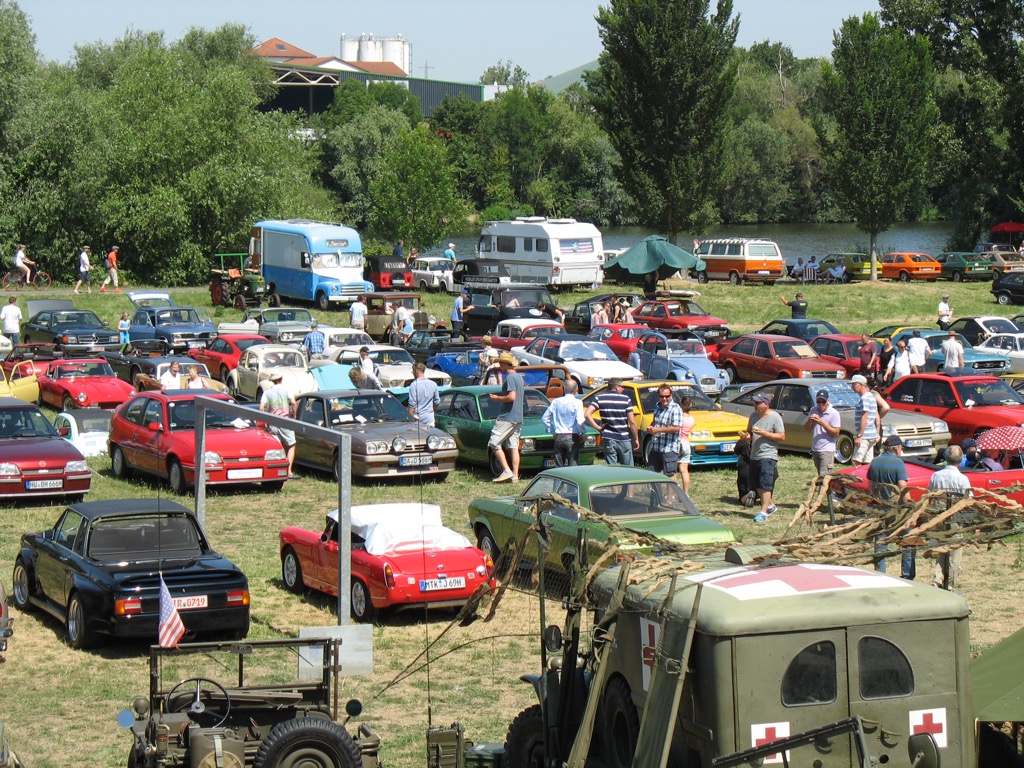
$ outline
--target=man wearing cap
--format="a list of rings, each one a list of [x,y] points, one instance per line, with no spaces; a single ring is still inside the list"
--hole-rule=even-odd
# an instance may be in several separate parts
[[[957,336],[956,331],[950,330],[948,333],[948,337],[942,344],[941,348],[945,357],[944,366],[944,371],[953,371],[964,367],[964,348]]]
[[[785,296],[780,296],[782,303],[790,307],[792,319],[806,319],[806,315],[808,304],[804,299],[802,292],[798,292],[795,296],[795,300],[791,302],[787,300]]]
[[[360,330],[365,329],[365,320],[368,309],[364,301],[364,297],[360,295],[350,306],[350,327]]]
[[[907,340],[907,347],[909,354],[911,367],[914,373],[919,373],[924,372],[927,357],[929,356],[931,351],[927,341],[921,337],[920,329],[913,329],[911,338]]]
[[[444,258],[448,259],[454,266],[457,262],[455,251],[455,244],[450,242],[447,247],[443,253]]]
[[[378,368],[370,356],[368,346],[362,346],[359,350],[359,359],[357,365],[360,368],[366,373],[374,377],[378,377]]]
[[[747,430],[739,432],[740,439],[750,439],[749,487],[756,490],[761,498],[761,510],[754,518],[755,522],[765,522],[777,509],[773,501],[774,486],[777,480],[778,444],[786,438],[785,425],[780,415],[770,407],[772,401],[765,393],[757,393],[752,398],[755,410],[749,418]]]
[[[611,378],[608,383],[607,388],[592,398],[585,412],[585,418],[590,425],[601,433],[601,444],[606,465],[619,464],[630,466],[634,464],[634,451],[640,448],[638,429],[631,399],[625,392],[622,380],[618,378]],[[600,424],[595,420],[594,414],[599,411],[601,418]]]
[[[354,387],[358,389],[379,390],[383,390],[383,386],[374,373],[368,373],[363,369],[357,365],[350,368],[349,373],[349,377]]]
[[[470,311],[474,308],[469,302],[469,291],[463,288],[455,300],[450,317],[453,338],[456,336],[463,335],[462,328],[464,317],[464,313]]]
[[[942,330],[948,330],[952,321],[953,316],[953,312],[949,303],[949,294],[943,294],[937,308],[937,313],[938,317],[937,321],[938,327]]]
[[[270,375],[272,386],[264,391],[260,400],[259,409],[270,414],[290,418],[294,418],[296,406],[295,398],[287,386],[283,384],[283,377],[281,371],[272,371]],[[291,474],[295,453],[296,440],[294,430],[271,425],[268,429],[284,446],[289,464],[289,474]]]
[[[961,499],[973,495],[970,483],[960,470],[960,464],[963,458],[962,447],[953,445],[945,450],[946,466],[932,474],[928,488],[929,492],[944,492],[945,498],[936,499],[934,512],[939,513]],[[944,589],[953,590],[959,587],[963,549],[959,547],[953,549],[947,554],[937,555],[932,578],[932,586]],[[954,515],[946,525],[947,530],[954,530],[959,527],[958,515]]]
[[[882,452],[871,461],[867,475],[872,495],[887,505],[899,503],[906,493],[908,481],[905,462],[902,458],[903,442],[897,435],[890,435],[885,439]],[[903,551],[901,561],[901,577],[912,580],[916,575],[916,551],[912,548],[908,548]],[[884,573],[886,569],[885,557],[876,559],[875,570]],[[885,552],[888,548],[887,544],[879,543],[876,547],[876,552]]]
[[[816,394],[816,408],[809,413],[805,428],[811,430],[811,456],[819,477],[823,477],[832,474],[835,461],[836,439],[840,433],[841,419],[839,412],[829,403],[829,392],[825,389],[821,389]]]
[[[486,376],[489,369],[496,364],[499,354],[498,350],[493,347],[493,339],[490,335],[486,335],[481,339],[482,348],[478,355],[478,366],[480,383],[484,383],[483,381]]]
[[[311,322],[311,329],[304,338],[302,345],[310,359],[316,356],[321,356],[324,350],[326,339],[324,334],[319,330],[317,321]]]
[[[518,481],[520,460],[519,449],[520,434],[524,417],[524,395],[525,385],[522,375],[515,371],[516,359],[508,352],[502,352],[497,360],[504,377],[500,393],[489,393],[489,398],[504,404],[493,425],[487,446],[494,454],[501,471],[492,481],[497,483]],[[505,448],[508,448],[511,458],[511,467],[506,456]]]
[[[78,294],[84,281],[87,286],[88,293],[91,293],[91,283],[90,274],[92,267],[89,260],[91,250],[90,246],[83,246],[82,250],[79,256],[78,280],[72,293]]]
[[[411,416],[418,421],[420,425],[427,427],[435,427],[435,409],[440,403],[439,391],[435,382],[425,376],[426,367],[424,363],[418,362],[413,365],[414,379],[408,389],[408,409]]]
[[[868,464],[874,455],[874,448],[881,433],[881,418],[878,411],[878,405],[874,392],[869,389],[867,380],[863,375],[857,374],[851,378],[852,388],[859,398],[854,415],[854,424],[856,429],[855,440],[855,448],[852,462],[854,466]]]

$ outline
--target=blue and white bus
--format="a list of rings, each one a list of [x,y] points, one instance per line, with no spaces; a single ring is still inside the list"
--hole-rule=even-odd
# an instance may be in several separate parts
[[[249,249],[251,267],[261,269],[272,304],[279,304],[282,298],[312,302],[321,310],[350,304],[360,295],[373,290],[373,286],[363,279],[363,256],[360,236],[355,229],[341,225],[318,222],[302,219],[260,221],[253,226]]]

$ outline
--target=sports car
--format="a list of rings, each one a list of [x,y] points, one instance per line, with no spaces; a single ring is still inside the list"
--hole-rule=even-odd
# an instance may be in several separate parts
[[[1004,356],[988,350],[980,350],[972,346],[966,338],[958,334],[957,338],[964,349],[964,370],[969,370],[975,373],[987,375],[998,375],[1003,372],[1010,372],[1010,361]],[[945,365],[945,355],[941,348],[943,343],[950,337],[948,331],[929,329],[919,332],[932,351],[926,359],[925,370],[931,372],[944,370]],[[900,341],[910,341],[913,331],[904,331],[893,336],[893,344],[897,346]]]
[[[110,427],[109,444],[113,476],[125,480],[134,470],[167,479],[173,492],[184,495],[195,482],[195,397],[199,395],[229,401],[228,395],[210,390],[168,390],[138,393],[115,411]],[[289,477],[289,466],[285,451],[278,440],[269,433],[251,423],[207,411],[205,469],[207,486],[247,483],[264,483],[270,490],[279,490]]]
[[[70,300],[52,299],[48,300],[31,300],[27,302],[29,319],[22,327],[22,341],[28,344],[34,341],[52,343],[66,355],[89,355],[119,349],[120,343],[118,331],[110,329],[93,311],[76,309]]]
[[[89,409],[77,409],[59,413],[54,420],[54,426],[60,436],[80,451],[86,457],[105,455],[107,451],[107,442],[112,411],[91,408]]]
[[[1024,333],[1015,332],[1013,333],[997,333],[989,337],[974,347],[976,351],[1004,356],[1008,362],[1008,371],[1017,374],[1024,373]]]
[[[15,345],[0,363],[0,367],[6,374],[10,375],[18,364],[30,361],[38,364],[38,368],[34,372],[38,374],[45,371],[50,361],[64,356],[58,349],[55,344],[48,342],[34,342]],[[31,367],[21,366],[22,371],[32,371]]]
[[[984,339],[996,334],[1008,334],[1024,332],[1024,327],[1017,320],[999,316],[978,316],[960,318],[952,322],[949,329],[955,331],[974,345],[980,344]]]
[[[19,498],[61,496],[82,496],[90,491],[92,474],[82,453],[62,438],[38,408],[18,399],[0,396],[0,498]]]
[[[378,478],[421,475],[443,480],[454,467],[458,452],[454,440],[442,430],[421,425],[410,416],[407,409],[390,393],[373,390],[346,389],[308,393],[297,398],[296,417],[299,421],[344,432],[351,436],[352,476]],[[295,463],[330,472],[337,478],[337,445],[331,441],[306,437],[299,433],[297,437]]]
[[[80,503],[67,507],[50,530],[23,534],[13,573],[13,603],[23,611],[41,608],[65,624],[69,645],[79,650],[96,644],[100,635],[141,638],[155,644],[158,636],[161,582],[166,584],[188,635],[208,634],[240,639],[248,633],[250,596],[245,573],[211,548],[193,512],[167,499],[133,498]]]
[[[487,397],[492,393],[500,393],[500,386],[467,386],[449,389],[440,396],[441,403],[435,410],[435,424],[454,438],[459,450],[459,460],[471,464],[489,466],[495,478],[501,473],[500,465],[488,449],[487,442],[496,417],[504,404]],[[554,466],[553,436],[544,427],[541,418],[549,403],[548,397],[536,390],[527,386],[524,401],[524,420],[521,431],[520,448],[520,471],[525,472]],[[597,450],[597,433],[588,427],[579,455],[579,464],[592,464]]]
[[[241,355],[249,348],[257,345],[270,343],[268,339],[257,334],[224,334],[215,339],[204,349],[189,349],[186,355],[205,365],[207,370],[216,372],[218,378],[223,384],[228,384],[228,374],[237,367]]]
[[[451,379],[453,385],[460,386],[476,383],[480,373],[480,367],[479,356],[482,351],[481,347],[475,347],[462,351],[441,351],[427,358],[426,363],[428,369],[440,371],[448,375]]]
[[[351,613],[359,621],[371,621],[379,611],[390,608],[403,609],[426,605],[436,608],[462,606],[480,586],[493,588],[491,558],[471,544],[468,538],[442,525],[440,507],[432,504],[393,503],[351,507],[352,550],[351,555]],[[324,531],[316,532],[297,527],[283,527],[279,535],[283,582],[290,591],[301,592],[307,587],[332,595],[338,595],[339,526],[338,510],[328,513]]]
[[[644,532],[675,543],[693,545],[735,541],[734,535],[728,528],[702,517],[690,499],[675,481],[661,474],[634,467],[613,466],[567,467],[542,471],[519,496],[476,498],[469,505],[468,516],[479,546],[496,564],[502,551],[514,548],[532,529],[537,520],[530,512],[531,498],[544,494],[556,494],[632,530]],[[610,534],[610,528],[602,522],[581,517],[576,510],[556,502],[543,515],[551,536],[544,565],[559,571],[564,570],[567,556],[575,553],[578,528],[585,528],[593,551],[590,562],[595,563]]]
[[[113,408],[127,400],[135,391],[132,385],[118,378],[108,363],[104,359],[76,358],[52,362],[45,373],[37,377],[40,403],[67,411],[77,408]]]

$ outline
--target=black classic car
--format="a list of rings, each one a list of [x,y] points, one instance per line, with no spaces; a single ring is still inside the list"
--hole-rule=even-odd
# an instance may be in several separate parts
[[[464,331],[471,336],[481,336],[490,332],[496,328],[499,321],[516,318],[549,318],[543,310],[537,308],[538,303],[554,306],[554,301],[548,288],[543,285],[509,283],[498,285],[467,284],[463,287],[470,292],[469,304],[474,308],[464,314]]]
[[[137,390],[152,389],[152,380],[157,380],[172,362],[178,362],[181,375],[185,376],[190,366],[197,366],[201,376],[205,379],[211,378],[206,366],[193,358],[181,355],[154,355],[133,344],[124,345],[119,351],[105,352],[99,356],[108,362],[117,377],[132,384]],[[209,387],[212,382],[206,380],[205,384]]]
[[[104,351],[117,349],[120,345],[118,332],[109,328],[96,314],[88,310],[75,309],[71,300],[31,300],[27,302],[29,321],[22,326],[22,341],[27,344],[31,342],[53,343],[55,347],[66,355],[92,355]]]
[[[161,573],[188,635],[202,633],[240,639],[247,635],[250,621],[248,580],[241,570],[211,548],[192,510],[165,499],[135,498],[78,503],[67,508],[50,530],[23,534],[13,573],[13,602],[24,612],[39,607],[65,624],[70,646],[81,649],[95,644],[101,634],[123,637],[144,638],[155,644],[158,636]]]
[[[426,362],[428,358],[443,352],[459,352],[471,349],[479,349],[480,344],[471,342],[464,342],[453,337],[449,329],[439,328],[438,329],[420,330],[415,331],[403,346],[417,362]]]

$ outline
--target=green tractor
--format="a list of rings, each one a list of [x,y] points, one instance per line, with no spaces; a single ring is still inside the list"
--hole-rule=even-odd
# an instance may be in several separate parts
[[[261,274],[258,264],[245,264],[249,255],[242,253],[215,254],[215,259],[219,260],[220,267],[212,266],[210,270],[209,285],[212,305],[232,306],[241,311],[251,306],[260,306],[266,294],[266,283]]]

